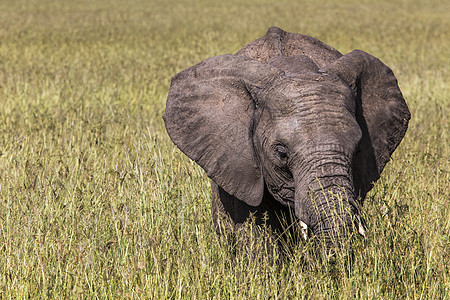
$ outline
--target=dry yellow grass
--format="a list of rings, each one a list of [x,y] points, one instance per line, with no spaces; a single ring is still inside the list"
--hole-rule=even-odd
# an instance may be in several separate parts
[[[2,0],[0,7],[0,298],[208,298],[266,299],[271,298],[449,299],[450,243],[448,117],[449,107],[450,5],[444,1],[290,1],[127,1],[123,0],[101,1]],[[215,235],[210,215],[209,182],[199,167],[182,155],[169,140],[161,120],[171,75],[215,54],[233,53],[249,42],[263,35],[272,26],[313,36],[345,53],[358,48],[378,57],[393,69],[412,113],[410,127],[404,140],[368,198],[363,209],[368,225],[367,238],[355,244],[355,262],[350,270],[342,260],[332,269],[314,259],[308,242],[296,245],[288,257],[271,266],[264,258],[233,257],[229,246]]]

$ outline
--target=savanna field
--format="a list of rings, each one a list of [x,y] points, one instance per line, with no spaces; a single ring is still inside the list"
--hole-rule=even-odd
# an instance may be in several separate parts
[[[426,0],[397,1],[252,1],[122,0],[102,1],[0,0],[0,299],[45,298],[246,299],[450,299],[449,121],[450,93],[450,2]],[[168,138],[162,118],[171,77],[178,72],[211,56],[235,52],[248,43],[264,35],[270,26],[315,37],[345,54],[355,49],[361,49],[379,58],[394,71],[412,115],[409,130],[365,202],[362,212],[368,227],[365,239],[355,239],[353,263],[341,255],[332,266],[316,256],[311,242],[300,241],[274,250],[275,264],[263,255],[235,255],[232,244],[216,236],[211,217],[210,182],[201,168],[181,153]]]

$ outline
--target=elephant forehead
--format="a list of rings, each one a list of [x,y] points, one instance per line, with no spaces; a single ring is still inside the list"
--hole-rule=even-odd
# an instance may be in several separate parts
[[[354,97],[351,89],[344,83],[336,77],[325,74],[318,73],[314,73],[307,76],[287,76],[281,80],[275,82],[265,95],[264,103],[274,116],[281,116],[286,114],[299,113],[303,111],[311,113],[320,113],[331,109],[336,112],[340,110],[354,113],[355,106]]]

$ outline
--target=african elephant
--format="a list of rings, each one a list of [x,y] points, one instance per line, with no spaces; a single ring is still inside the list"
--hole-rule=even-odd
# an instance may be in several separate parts
[[[280,229],[280,215],[290,217],[289,222],[298,222],[314,236],[325,242],[326,248],[334,248],[336,244],[347,239],[352,232],[357,231],[364,235],[364,229],[360,219],[360,208],[367,193],[373,186],[393,152],[405,135],[410,117],[410,113],[391,69],[374,56],[357,49],[344,55],[313,37],[291,33],[272,26],[265,36],[252,42],[233,55],[221,55],[207,59],[175,75],[172,79],[164,119],[169,136],[179,149],[201,166],[212,180],[212,209],[214,222],[217,228],[222,214],[236,224],[243,224],[251,214],[260,224],[264,213],[268,225]]]

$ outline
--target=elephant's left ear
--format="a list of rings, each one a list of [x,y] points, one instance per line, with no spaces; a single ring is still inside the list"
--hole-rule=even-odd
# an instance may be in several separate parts
[[[398,86],[396,78],[391,69],[374,56],[359,50],[355,50],[338,59],[326,67],[325,71],[336,74],[343,80],[355,91],[356,99],[356,117],[363,134],[362,139],[353,161],[355,187],[363,198],[372,187],[372,183],[377,180],[386,164],[390,159],[391,155],[400,143],[406,132],[410,118],[410,112]]]

